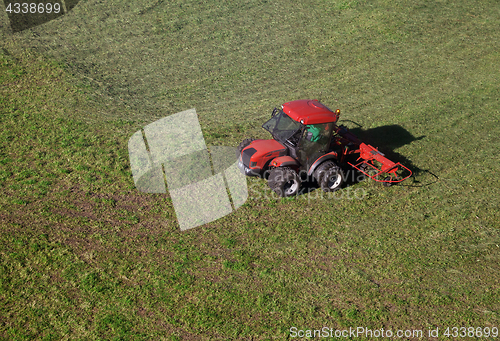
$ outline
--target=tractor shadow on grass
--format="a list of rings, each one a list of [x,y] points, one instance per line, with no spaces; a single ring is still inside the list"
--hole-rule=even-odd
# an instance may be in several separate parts
[[[418,137],[414,137],[409,131],[398,125],[388,125],[365,130],[358,128],[351,129],[351,132],[360,138],[364,142],[378,148],[381,152],[385,154],[387,158],[394,162],[399,162],[411,169],[414,174],[418,174],[423,171],[403,155],[399,154],[394,150],[403,146],[425,138],[425,135]]]
[[[427,136],[424,135],[416,137],[404,128],[398,125],[390,125],[382,126],[364,130],[358,123],[358,127],[350,129],[352,133],[364,142],[378,148],[388,159],[394,162],[398,162],[409,168],[413,173],[411,177],[405,181],[395,185],[403,186],[418,187],[430,185],[438,180],[438,176],[427,169],[422,169],[414,164],[412,161],[403,155],[394,150],[406,145],[423,139]],[[432,176],[436,180],[426,183],[421,183],[417,178],[417,176],[427,174]],[[345,184],[349,185],[348,180]],[[350,184],[356,183],[355,181]]]

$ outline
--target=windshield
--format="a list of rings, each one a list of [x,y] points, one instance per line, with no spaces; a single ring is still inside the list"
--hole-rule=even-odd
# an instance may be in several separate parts
[[[296,132],[301,129],[301,124],[293,120],[288,116],[281,110],[268,121],[264,123],[262,127],[271,133],[275,139],[279,141],[284,142],[290,138]]]

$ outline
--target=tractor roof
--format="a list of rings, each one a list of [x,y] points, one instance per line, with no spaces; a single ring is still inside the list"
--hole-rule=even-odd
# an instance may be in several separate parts
[[[338,116],[339,111],[334,112],[324,105],[317,100],[297,100],[285,103],[282,106],[283,111],[291,118],[296,121],[302,123],[306,125],[311,124],[317,124],[335,122],[338,120],[339,114]]]

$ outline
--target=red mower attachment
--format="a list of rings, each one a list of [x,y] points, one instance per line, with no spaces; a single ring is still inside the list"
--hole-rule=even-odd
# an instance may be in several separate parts
[[[407,179],[412,175],[412,171],[408,168],[400,163],[395,163],[387,158],[386,158],[384,154],[374,147],[361,142],[359,151],[360,157],[356,160],[357,164],[347,163],[367,176],[376,181],[384,183],[384,185],[389,186],[395,183],[401,182]],[[396,173],[401,170],[406,176],[401,176]],[[383,180],[379,179],[384,175],[386,175]]]

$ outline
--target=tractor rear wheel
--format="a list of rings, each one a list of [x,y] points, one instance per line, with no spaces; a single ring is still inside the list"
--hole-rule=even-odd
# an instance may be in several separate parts
[[[338,190],[342,185],[344,181],[344,176],[342,171],[334,162],[330,161],[326,161],[318,167],[314,173],[314,176],[318,184],[323,191],[328,192],[332,192]]]
[[[237,150],[237,157],[239,158],[243,149],[248,146],[251,142],[255,140],[256,139],[250,138],[246,139],[245,139],[238,145]]]
[[[301,181],[299,176],[293,169],[286,167],[278,167],[271,170],[269,174],[268,180],[268,184],[271,189],[277,194],[281,197],[288,197],[292,196],[297,195],[301,186]]]

